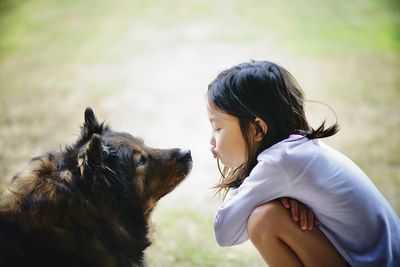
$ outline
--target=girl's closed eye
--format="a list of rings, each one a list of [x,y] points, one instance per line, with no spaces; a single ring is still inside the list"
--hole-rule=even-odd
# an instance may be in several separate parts
[[[212,122],[211,125],[213,132],[218,132],[223,128],[221,124],[222,123],[218,123]]]

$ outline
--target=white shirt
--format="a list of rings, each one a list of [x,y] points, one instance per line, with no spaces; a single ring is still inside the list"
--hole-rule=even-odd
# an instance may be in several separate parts
[[[350,159],[316,139],[310,140],[298,135],[292,135],[288,138],[263,151],[257,158],[258,162],[249,175],[237,189],[231,189],[216,214],[214,228],[217,241],[221,246],[230,246],[242,243],[248,239],[247,226],[248,217],[256,207],[266,202],[282,197],[288,197],[296,199],[311,208],[321,223],[320,229],[327,237],[349,264],[353,266],[400,266],[400,221],[395,212],[370,180]]]

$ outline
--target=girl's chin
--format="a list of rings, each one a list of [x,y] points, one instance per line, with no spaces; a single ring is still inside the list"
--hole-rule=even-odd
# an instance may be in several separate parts
[[[228,168],[233,169],[240,167],[242,164],[235,164],[227,162],[226,162],[220,158],[219,159],[223,166]]]

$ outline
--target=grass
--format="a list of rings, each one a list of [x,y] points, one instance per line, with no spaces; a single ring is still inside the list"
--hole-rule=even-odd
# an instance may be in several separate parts
[[[153,236],[154,242],[148,251],[148,255],[154,255],[153,257],[148,256],[148,262],[150,266],[177,266],[181,267],[192,266],[239,266],[262,266],[261,257],[254,252],[256,251],[250,251],[250,246],[238,247],[229,249],[225,248],[219,248],[214,241],[212,214],[208,213],[200,213],[192,209],[182,208],[178,210],[166,207],[168,208],[162,208],[155,212],[152,219],[156,222]],[[156,255],[165,255],[161,257],[154,257]]]
[[[189,145],[195,157],[195,168],[182,190],[171,194],[177,201],[162,200],[154,215],[154,244],[147,252],[150,266],[263,266],[262,260],[249,243],[233,248],[219,248],[214,241],[212,220],[218,201],[209,197],[209,187],[217,181],[215,166],[208,157],[207,150],[208,127],[201,102],[208,83],[221,69],[252,58],[273,60],[287,67],[301,83],[308,98],[320,100],[331,105],[338,114],[341,132],[327,141],[351,158],[365,171],[399,214],[400,210],[400,106],[400,78],[398,74],[400,65],[399,5],[394,1],[271,1],[251,0],[213,1],[209,0],[133,1],[124,0],[108,1],[71,0],[67,1],[33,0],[2,0],[0,6],[0,180],[3,185],[32,157],[75,140],[85,106],[91,106],[100,117],[111,122],[113,126],[142,134],[152,144],[163,146]],[[314,125],[327,115],[332,121],[333,114],[324,106],[311,104],[308,107]]]

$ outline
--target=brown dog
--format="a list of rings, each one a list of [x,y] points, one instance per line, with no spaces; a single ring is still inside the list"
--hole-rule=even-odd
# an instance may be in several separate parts
[[[115,132],[103,123],[99,124],[92,110],[88,107],[85,112],[85,120],[80,137],[75,144],[60,152],[54,152],[32,159],[25,171],[15,176],[1,196],[0,203],[0,266],[53,266],[143,266],[143,252],[150,244],[148,236],[149,216],[157,201],[176,187],[188,174],[192,165],[190,151],[177,149],[155,149],[145,146],[142,140],[125,133]]]

